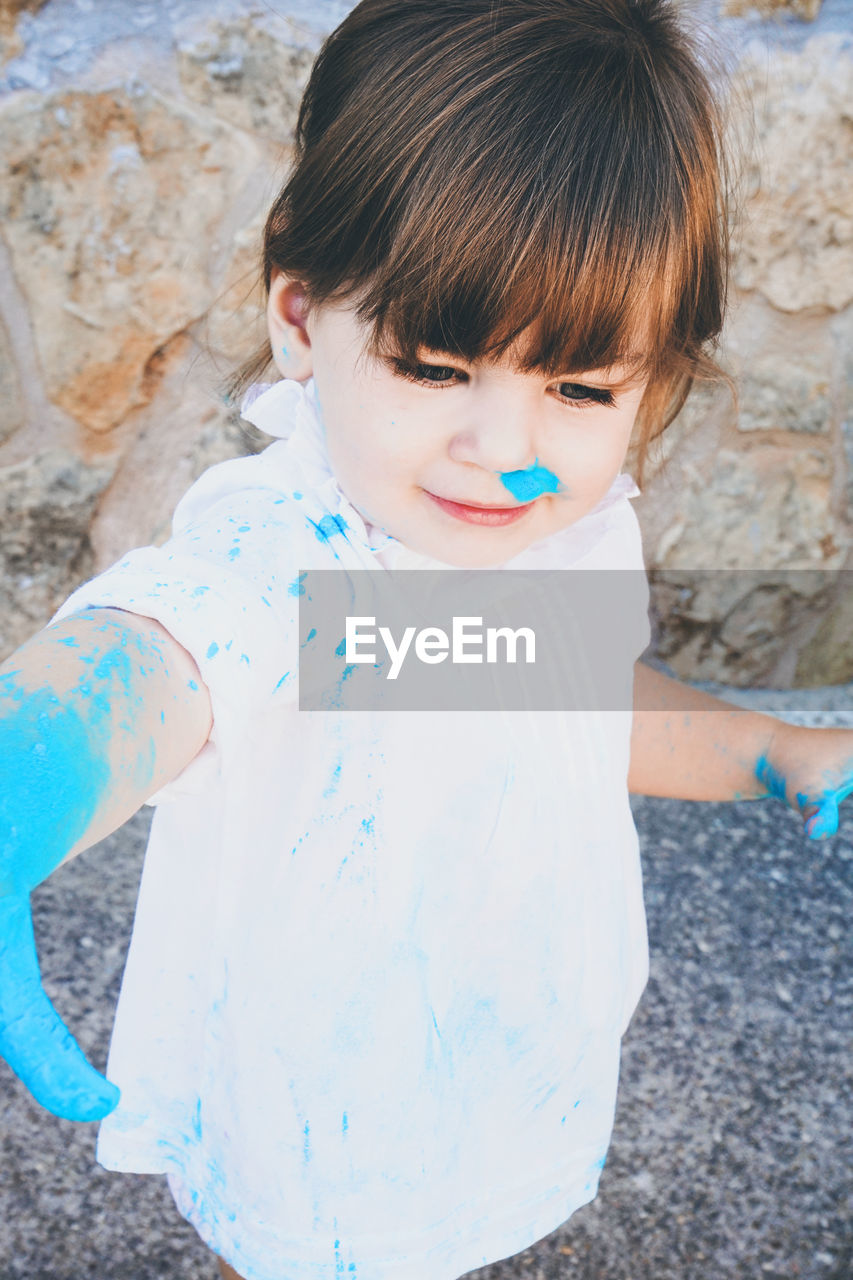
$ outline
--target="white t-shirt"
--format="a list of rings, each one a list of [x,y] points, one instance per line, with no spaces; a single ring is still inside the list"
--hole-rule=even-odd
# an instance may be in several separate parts
[[[446,1280],[526,1248],[595,1196],[613,1122],[621,1037],[647,978],[647,947],[637,840],[627,796],[631,712],[300,712],[297,704],[299,571],[306,568],[442,568],[368,525],[345,498],[329,469],[313,388],[284,380],[247,399],[243,415],[279,439],[259,455],[214,465],[186,494],[175,512],[173,537],[162,548],[141,548],[73,595],[56,617],[107,604],[157,619],[194,656],[214,706],[212,738],[181,776],[158,794],[108,1065],[122,1102],[100,1127],[98,1158],[109,1169],[167,1174],[179,1209],[211,1247],[250,1280]],[[641,539],[630,500],[639,490],[621,475],[594,512],[507,563],[506,568],[642,569]],[[645,604],[633,603],[623,619],[637,658],[649,639]]]

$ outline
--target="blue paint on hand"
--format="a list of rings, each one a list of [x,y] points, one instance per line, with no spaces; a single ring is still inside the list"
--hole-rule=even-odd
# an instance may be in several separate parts
[[[810,839],[818,839],[836,834],[838,829],[840,803],[853,792],[853,778],[840,787],[832,791],[825,791],[819,800],[820,808],[806,821],[805,830]],[[813,797],[813,802],[818,802],[817,797]]]
[[[538,466],[538,457],[533,466],[526,469],[509,472],[498,473],[503,484],[520,503],[534,500],[544,493],[554,493],[562,491],[562,486],[558,477],[547,468]]]
[[[79,1121],[99,1120],[114,1110],[119,1100],[119,1090],[89,1065],[79,1047],[56,1013],[41,985],[28,896],[18,894],[0,898],[0,1054],[41,1105],[62,1118]]]
[[[837,834],[839,819],[839,806],[844,799],[853,792],[853,777],[837,788],[826,788],[818,794],[796,792],[796,802],[801,812],[809,805],[818,805],[817,810],[806,819],[804,829],[809,839],[818,839]],[[767,789],[768,795],[787,802],[787,785],[785,776],[762,755],[755,765],[755,776]]]
[[[6,784],[0,794],[0,1053],[42,1106],[61,1117],[74,1120],[100,1119],[114,1109],[120,1092],[89,1065],[41,987],[29,905],[29,891],[47,876],[86,830],[111,781],[106,747],[110,726],[104,719],[104,696],[93,697],[88,685],[76,691],[82,709],[62,703],[49,687],[32,692],[13,686],[8,678],[1,683],[12,704],[0,720],[0,756],[4,761]],[[105,680],[113,668],[101,663]]]

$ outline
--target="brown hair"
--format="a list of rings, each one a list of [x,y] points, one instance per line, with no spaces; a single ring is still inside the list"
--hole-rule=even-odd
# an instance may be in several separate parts
[[[423,347],[472,360],[499,357],[524,334],[523,369],[566,374],[628,362],[651,378],[638,416],[637,462],[640,481],[648,443],[664,431],[684,403],[694,378],[725,378],[708,351],[722,328],[727,274],[726,182],[721,121],[709,78],[668,0],[390,0],[362,0],[323,45],[300,107],[294,168],[267,217],[262,266],[267,289],[274,267],[303,283],[309,305],[351,298],[373,333],[373,350],[392,350],[412,362]],[[233,377],[232,395],[260,375],[271,358],[268,344]]]

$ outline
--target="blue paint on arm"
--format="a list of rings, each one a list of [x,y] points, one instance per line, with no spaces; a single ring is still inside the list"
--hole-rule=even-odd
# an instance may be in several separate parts
[[[755,778],[766,787],[768,795],[786,802],[786,780],[783,774],[767,760],[766,756],[762,754],[758,759],[755,766]]]
[[[80,1121],[100,1120],[114,1109],[119,1099],[119,1090],[90,1066],[78,1045],[60,1019],[42,988],[28,899],[26,895],[13,895],[0,898],[0,1054],[37,1100],[53,1113],[63,1118]]]
[[[533,466],[526,469],[509,472],[498,473],[503,484],[519,502],[529,502],[545,493],[554,493],[564,491],[558,476],[546,468],[539,466],[537,458]]]
[[[77,655],[80,674],[77,684],[54,689],[49,683],[37,688],[21,685],[19,672],[0,676],[0,758],[3,762],[3,786],[0,790],[0,1053],[43,1106],[59,1116],[75,1120],[100,1119],[114,1109],[120,1092],[89,1065],[41,987],[29,905],[29,892],[57,866],[88,831],[100,808],[110,801],[117,740],[122,739],[123,772],[144,795],[154,778],[156,745],[149,731],[140,735],[136,720],[137,709],[144,704],[145,680],[159,664],[148,665],[157,647],[141,645],[143,660],[129,656],[141,649],[137,633],[115,621],[96,628],[110,637],[108,645],[89,644],[89,652]],[[168,674],[160,654],[159,673]]]
[[[74,1120],[100,1119],[114,1109],[119,1091],[91,1067],[54,1010],[41,986],[29,905],[29,891],[49,874],[87,829],[111,781],[100,708],[95,707],[88,719],[73,706],[63,705],[50,688],[13,697],[14,709],[0,718],[0,757],[4,762],[5,785],[0,793],[0,1054],[43,1106],[57,1115]]]

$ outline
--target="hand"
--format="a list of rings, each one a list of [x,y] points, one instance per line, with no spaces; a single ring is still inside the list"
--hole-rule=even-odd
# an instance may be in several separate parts
[[[768,794],[784,801],[804,818],[804,829],[809,838],[816,839],[835,834],[838,828],[840,802],[853,792],[853,730],[839,729],[810,729],[781,723],[775,732],[765,754],[756,762],[755,776],[767,789]]]
[[[41,1105],[59,1117],[81,1121],[101,1119],[116,1107],[120,1090],[91,1067],[71,1035],[56,1013],[41,985],[28,895],[0,896],[0,1054]]]

